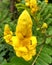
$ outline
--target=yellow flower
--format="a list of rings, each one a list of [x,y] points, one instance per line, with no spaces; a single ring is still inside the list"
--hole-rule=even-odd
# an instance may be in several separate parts
[[[30,8],[35,8],[33,7],[37,6],[37,0],[30,0]]]
[[[30,0],[25,0],[25,5],[29,7],[30,5]]]
[[[48,3],[48,0],[45,0],[46,3]]]
[[[5,26],[4,33],[4,38],[6,42],[13,46],[13,47],[15,51],[17,56],[20,57],[21,57],[27,61],[31,60],[32,58],[32,56],[36,55],[36,51],[37,41],[36,36],[32,36],[32,22],[31,18],[29,14],[25,9],[19,17],[18,22],[16,28],[16,30],[15,34],[17,35],[13,36],[12,35],[12,34],[10,30],[8,25]]]
[[[37,4],[37,0],[25,0],[26,4],[25,2],[26,6],[29,6],[31,10],[31,13],[33,13],[37,12],[38,8]]]
[[[12,31],[11,32],[8,24],[6,24],[4,28],[4,37],[5,41],[9,44],[12,44],[12,40],[11,39],[13,34]]]
[[[47,23],[43,23],[42,27],[40,28],[48,28],[48,27]]]
[[[32,13],[37,12],[38,8],[37,4],[37,0],[30,0],[30,5],[31,11]]]

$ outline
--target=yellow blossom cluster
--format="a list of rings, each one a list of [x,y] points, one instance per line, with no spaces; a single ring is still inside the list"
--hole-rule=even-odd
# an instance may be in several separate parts
[[[14,49],[15,50],[16,54],[18,57],[21,57],[27,61],[28,61],[32,59],[32,56],[36,55],[36,46],[37,46],[37,39],[36,39],[36,36],[32,36],[32,21],[30,16],[29,13],[26,10],[23,11],[22,14],[19,16],[18,22],[16,28],[15,36],[12,35],[12,32],[10,30],[8,25],[5,25],[5,28],[4,28],[4,38],[6,42],[13,46]],[[9,35],[10,35],[10,36]],[[9,36],[9,37],[8,37]]]
[[[32,13],[33,13],[37,12],[38,8],[37,4],[37,0],[25,0],[26,4],[25,2],[26,6],[30,7]]]
[[[5,41],[9,44],[13,44],[12,43],[11,39],[13,34],[12,31],[11,32],[8,24],[6,24],[4,30],[4,37]]]

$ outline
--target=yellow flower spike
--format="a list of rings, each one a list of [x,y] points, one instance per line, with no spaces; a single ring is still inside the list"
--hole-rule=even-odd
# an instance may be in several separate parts
[[[48,27],[47,23],[43,23],[42,27],[40,28],[48,28]]]
[[[31,18],[29,14],[25,9],[19,17],[18,22],[18,23],[16,27],[16,37],[15,37],[12,39],[14,44],[13,45],[15,51],[17,56],[20,57],[24,58],[27,62],[28,61],[32,59],[32,56],[36,55],[36,52],[37,40],[35,36],[32,36],[32,22]],[[13,40],[17,39],[16,40],[16,41]]]
[[[30,16],[28,12],[29,11],[24,10],[20,16],[19,15],[18,23],[16,27],[16,37],[17,35],[19,39],[22,39],[27,38],[32,36],[32,21]]]
[[[32,58],[32,56],[36,55],[36,51],[37,41],[36,36],[32,36],[32,21],[30,16],[28,12],[29,11],[24,10],[20,16],[19,15],[18,23],[16,27],[16,33],[15,31],[16,36],[12,36],[12,32],[10,30],[8,25],[5,26],[4,31],[4,38],[6,42],[13,46],[13,47],[15,51],[17,56],[20,57],[21,57],[27,61],[31,60]]]
[[[5,41],[9,44],[12,44],[12,40],[11,39],[13,34],[12,31],[11,32],[8,24],[6,24],[4,28],[4,37]]]

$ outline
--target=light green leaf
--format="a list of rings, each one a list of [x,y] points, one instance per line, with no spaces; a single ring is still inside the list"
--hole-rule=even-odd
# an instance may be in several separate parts
[[[51,38],[46,38],[46,44],[52,43],[51,42]]]

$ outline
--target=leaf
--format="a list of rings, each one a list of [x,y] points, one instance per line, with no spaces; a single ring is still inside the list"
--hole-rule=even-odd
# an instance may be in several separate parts
[[[47,63],[51,63],[51,59],[52,59],[46,52],[46,54],[43,52],[42,52],[39,57]]]
[[[36,61],[35,65],[48,65],[52,63],[52,56],[51,58],[52,54],[52,47],[46,44],[45,44],[42,49],[42,50],[39,55]],[[37,49],[39,53],[40,49],[39,51],[40,45],[38,49]]]
[[[19,64],[17,65],[30,65],[28,62],[21,58],[19,58],[15,56],[11,59],[11,63],[14,63],[15,65]]]
[[[49,26],[48,31],[47,31],[49,35],[52,35],[52,26]]]
[[[10,59],[12,60],[8,63],[1,64],[4,65],[31,65],[23,59],[21,58],[19,58],[15,56],[14,57]]]
[[[0,64],[3,60],[3,57],[0,57]]]
[[[46,42],[44,43],[48,44],[51,43],[51,38],[46,38]]]
[[[6,50],[0,53],[0,55],[1,57],[5,55],[6,51]]]
[[[40,62],[39,64],[37,61],[35,65],[40,65]]]
[[[52,55],[52,48],[50,48],[50,47],[45,45],[43,49],[42,48],[42,53],[43,51],[46,55],[47,52],[48,55]]]
[[[3,65],[7,63],[8,62],[4,59],[2,63],[0,64]]]
[[[38,58],[37,60],[37,64],[38,63],[41,65],[50,65],[48,64],[47,63],[42,60],[44,59]]]

